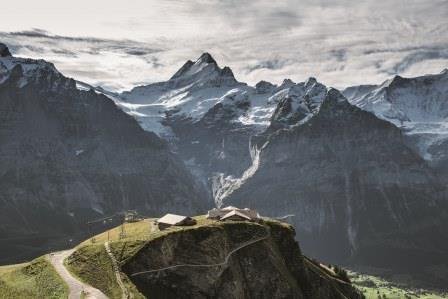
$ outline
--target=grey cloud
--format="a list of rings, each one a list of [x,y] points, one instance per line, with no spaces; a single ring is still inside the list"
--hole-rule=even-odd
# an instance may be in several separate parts
[[[41,29],[35,28],[31,30],[20,31],[14,32],[9,32],[8,34],[12,36],[17,36],[35,38],[42,38],[54,40],[60,40],[73,41],[79,42],[100,43],[109,41],[105,39],[104,39],[88,37],[71,37],[67,36],[53,35],[46,31]]]
[[[40,29],[32,29],[32,30],[12,32],[0,32],[0,40],[8,45],[13,55],[35,58],[42,58],[54,63],[59,70],[69,76],[96,86],[100,84],[114,90],[117,89],[130,88],[135,80],[134,76],[135,69],[144,67],[149,71],[153,69],[160,69],[163,65],[155,54],[162,52],[163,48],[147,43],[129,40],[118,40],[88,37],[75,37],[55,35]]]
[[[79,56],[74,52],[69,50],[63,49],[52,49],[51,51],[55,54],[64,56],[69,57],[75,58]]]
[[[144,43],[130,40],[118,40],[89,37],[72,37],[68,36],[54,35],[42,29],[34,29],[30,30],[13,32],[0,32],[0,37],[14,37],[21,38],[25,37],[30,39],[28,39],[29,44],[21,43],[15,47],[25,47],[36,52],[43,53],[45,45],[47,48],[51,44],[58,46],[63,42],[71,43],[74,45],[85,45],[84,53],[97,54],[102,50],[116,51],[126,53],[130,55],[141,56],[153,53],[160,51],[160,49],[154,48]],[[59,51],[63,54],[74,54],[72,51],[60,48],[61,49],[51,49],[51,51]],[[30,48],[34,46],[34,50]],[[40,45],[39,47],[35,45]]]
[[[246,68],[247,70],[247,72],[252,72],[259,69],[264,69],[275,70],[283,68],[288,62],[284,60],[274,59],[270,60],[261,61],[253,65],[251,65]]]
[[[390,48],[386,48],[370,49],[363,51],[363,54],[368,55],[373,54],[398,53],[403,53],[415,51],[436,51],[443,50],[443,47],[439,46],[433,47],[435,46],[408,46],[406,47]]]
[[[195,59],[204,51],[210,52],[220,65],[229,65],[239,80],[253,84],[261,80],[279,83],[286,77],[298,81],[314,76],[327,85],[338,87],[382,82],[391,75],[404,72],[409,75],[428,66],[427,72],[439,72],[448,62],[448,57],[444,49],[448,49],[448,0],[421,1],[417,0],[367,1],[341,0],[175,0],[157,1],[147,0],[152,11],[158,12],[164,17],[154,21],[142,14],[137,19],[126,14],[120,21],[113,19],[107,27],[128,30],[124,36],[132,39],[109,39],[89,36],[88,31],[82,32],[86,37],[76,37],[56,35],[41,29],[5,33],[0,32],[0,40],[10,45],[12,52],[21,55],[48,59],[70,76],[77,76],[93,85],[103,84],[116,89],[129,88],[135,85],[168,79],[187,59]],[[90,72],[91,66],[96,67]]]
[[[427,60],[442,59],[448,59],[448,49],[436,49],[430,50],[422,49],[413,53],[406,55],[400,62],[396,64],[390,69],[385,72],[391,75],[401,74],[407,70],[414,64]],[[440,65],[441,69],[447,66]]]
[[[152,53],[151,51],[146,51],[139,49],[129,49],[131,50],[127,50],[126,53],[130,55],[138,56],[142,56]]]
[[[346,60],[347,58],[347,49],[333,49],[335,50],[330,50],[330,55],[335,58],[338,62],[342,62]]]
[[[89,69],[87,68],[83,70],[77,69],[67,69],[64,71],[71,73],[75,78],[80,77],[84,77],[86,76],[93,79],[104,80],[102,79],[110,77],[110,73],[104,71],[93,69]]]
[[[302,22],[302,14],[300,9],[300,1],[289,1],[275,2],[275,6],[271,0],[252,1],[248,0],[191,0],[187,1],[181,0],[180,3],[188,3],[185,9],[192,15],[198,18],[203,18],[208,22],[212,23],[217,22],[222,22],[231,28],[236,31],[250,32],[260,34],[271,32],[277,32],[299,26]]]

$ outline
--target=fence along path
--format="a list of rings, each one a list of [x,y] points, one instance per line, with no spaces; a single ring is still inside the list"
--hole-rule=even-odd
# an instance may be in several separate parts
[[[219,263],[211,264],[181,264],[169,266],[162,268],[143,271],[138,272],[131,274],[131,276],[135,276],[143,274],[153,273],[167,270],[182,267],[217,267],[222,266],[227,264],[231,256],[238,251],[244,248],[253,244],[264,240],[270,237],[270,232],[271,231],[267,230],[266,235],[249,241],[245,242],[229,252],[225,258],[223,262]]]
[[[125,299],[129,299],[130,295],[122,280],[119,266],[117,261],[110,248],[109,243],[108,241],[104,243],[104,244],[106,251],[110,258],[112,262],[113,269],[116,277],[116,280],[120,287],[122,291],[122,298]]]

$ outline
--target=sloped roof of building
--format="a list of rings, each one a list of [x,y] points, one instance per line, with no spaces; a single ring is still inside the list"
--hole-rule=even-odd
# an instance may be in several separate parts
[[[221,220],[224,220],[233,216],[237,216],[244,219],[249,220],[253,219],[252,218],[245,214],[240,212],[237,210],[233,210],[221,217]]]
[[[172,214],[166,214],[166,215],[162,217],[157,220],[158,223],[162,223],[166,224],[173,225],[179,224],[186,220],[190,218],[190,217],[180,215]]]
[[[257,211],[247,208],[241,209],[236,207],[230,206],[220,209],[214,208],[208,211],[207,216],[207,218],[220,218],[232,211],[236,211],[243,214],[252,219],[256,219],[260,217]]]
[[[230,210],[228,211],[233,210],[238,210],[238,208],[233,206],[228,206],[221,209],[222,210],[226,210],[224,211]]]

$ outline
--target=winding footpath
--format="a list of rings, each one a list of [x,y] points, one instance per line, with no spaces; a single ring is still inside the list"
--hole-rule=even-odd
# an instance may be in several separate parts
[[[143,274],[153,273],[156,272],[163,271],[180,267],[216,267],[226,265],[233,254],[242,249],[253,244],[264,240],[270,237],[270,231],[267,231],[266,235],[246,242],[237,247],[228,253],[223,262],[214,264],[182,264],[174,265],[162,268],[138,272],[131,274],[131,276],[135,276]]]
[[[122,298],[125,299],[129,299],[130,295],[122,280],[119,266],[117,261],[111,250],[110,246],[108,241],[104,243],[104,245],[105,249],[111,260],[116,278],[116,280],[122,291]]]
[[[49,260],[57,272],[61,277],[65,281],[69,288],[69,299],[77,299],[81,298],[82,293],[84,292],[84,298],[91,299],[105,299],[109,298],[99,290],[89,285],[84,283],[74,276],[68,271],[64,265],[64,260],[73,253],[75,249],[70,250],[62,251],[50,254],[47,256]]]

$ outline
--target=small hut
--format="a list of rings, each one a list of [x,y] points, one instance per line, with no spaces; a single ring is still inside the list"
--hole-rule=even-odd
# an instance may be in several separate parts
[[[241,220],[247,220],[251,221],[259,219],[260,217],[257,211],[246,208],[242,209],[236,207],[230,206],[227,207],[219,209],[215,208],[211,210],[208,211],[207,217],[208,219],[225,220],[229,217],[232,216],[232,218],[238,218]],[[228,216],[224,219],[222,219],[226,216]],[[240,217],[242,215],[245,217]]]
[[[221,221],[228,221],[226,220],[235,221],[252,221],[252,218],[245,214],[237,210],[232,210],[220,218]]]
[[[129,210],[127,211],[126,211],[124,215],[125,215],[125,222],[137,222],[142,220],[143,218],[140,216],[138,214],[136,210]]]
[[[166,214],[166,215],[162,217],[155,221],[155,222],[160,230],[163,230],[169,227],[174,226],[185,226],[194,225],[196,224],[196,220],[192,219],[191,217],[173,214]]]

